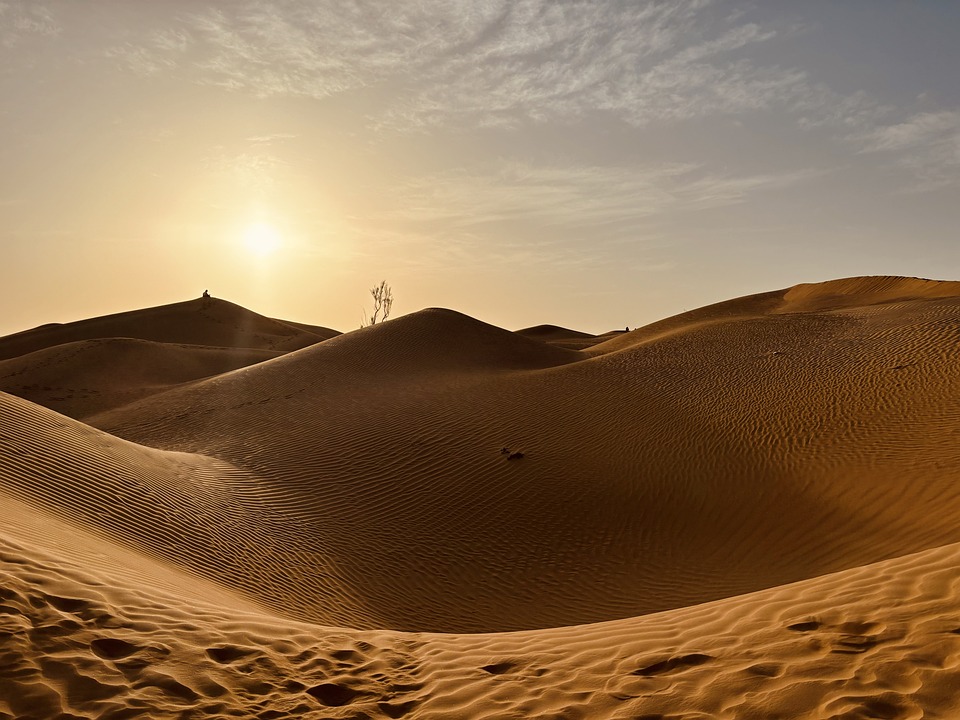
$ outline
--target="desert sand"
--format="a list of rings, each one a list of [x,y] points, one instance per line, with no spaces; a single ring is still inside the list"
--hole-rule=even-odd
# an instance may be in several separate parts
[[[705,718],[954,718],[960,710],[960,283],[870,276],[808,284],[714,304],[634,330],[594,335],[547,324],[512,332],[450,310],[428,309],[349,333],[273,319],[213,297],[30,330],[0,340],[0,718],[603,718],[661,720]]]

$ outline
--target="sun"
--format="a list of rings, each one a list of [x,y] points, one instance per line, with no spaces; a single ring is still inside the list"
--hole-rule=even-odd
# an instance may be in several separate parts
[[[271,224],[260,222],[249,225],[244,231],[243,236],[244,243],[248,251],[257,257],[264,258],[273,254],[279,249],[282,240],[279,232]]]

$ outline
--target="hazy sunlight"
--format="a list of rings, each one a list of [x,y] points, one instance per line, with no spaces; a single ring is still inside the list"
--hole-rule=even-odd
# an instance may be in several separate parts
[[[246,249],[255,256],[262,258],[272,255],[278,250],[282,243],[281,235],[273,226],[267,223],[258,222],[248,226],[243,233],[243,239]]]

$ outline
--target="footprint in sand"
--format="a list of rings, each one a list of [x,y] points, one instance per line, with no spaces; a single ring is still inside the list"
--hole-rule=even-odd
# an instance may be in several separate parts
[[[330,707],[340,707],[350,703],[362,693],[345,685],[334,683],[324,683],[309,688],[305,691],[318,700],[324,705]]]
[[[116,660],[125,658],[137,652],[142,647],[117,638],[99,638],[94,640],[90,644],[91,648],[96,655],[101,658],[111,660]]]
[[[211,659],[220,664],[229,664],[249,655],[255,652],[251,649],[228,645],[224,646],[212,647],[206,649],[206,653]]]
[[[702,665],[715,658],[710,655],[699,653],[694,653],[685,655],[673,657],[647,665],[636,670],[631,674],[645,677],[649,677],[668,673],[684,671],[692,667]]]
[[[513,671],[516,667],[515,663],[507,661],[503,662],[485,665],[479,669],[493,675],[502,675]]]

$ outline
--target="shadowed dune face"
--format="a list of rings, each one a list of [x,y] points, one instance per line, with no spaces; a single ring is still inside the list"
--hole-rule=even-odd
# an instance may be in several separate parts
[[[100,531],[148,555],[242,591],[259,588],[250,595],[255,601],[285,608],[294,616],[308,616],[320,596],[337,607],[335,617],[362,617],[364,625],[377,624],[349,588],[341,587],[334,574],[324,569],[328,561],[316,538],[302,533],[302,529],[288,523],[282,507],[260,503],[257,478],[225,462],[200,455],[162,451],[126,442],[9,395],[0,393],[0,475],[4,480],[4,490],[23,501],[38,503],[48,511],[79,523],[83,527]],[[306,586],[289,575],[286,558],[294,558],[292,572],[310,573]],[[291,577],[292,586],[287,588],[284,578]]]
[[[270,528],[278,545],[298,548],[278,567],[255,528],[235,519],[216,527],[211,553],[250,547],[253,570],[241,571],[223,560],[215,579],[294,617],[339,625],[445,631],[498,631],[593,622],[669,609],[764,588],[960,540],[956,481],[960,462],[953,442],[956,346],[957,298],[949,297],[853,306],[827,311],[778,313],[784,292],[737,301],[750,312],[704,314],[691,326],[627,344],[628,334],[593,358],[494,328],[453,312],[430,310],[341,337],[271,361],[165,392],[91,418],[93,425],[144,445],[212,457],[234,469],[221,501],[234,518],[252,518],[252,507],[290,522]],[[170,560],[190,552],[187,539],[166,548]],[[187,494],[173,514],[188,518],[195,501]],[[134,526],[125,530],[128,541],[148,542]]]
[[[118,407],[179,384],[215,375],[277,357],[283,353],[276,351],[240,348],[227,348],[154,342],[127,338],[108,338],[64,343],[6,360],[0,360],[0,390],[13,394],[77,419]]]

